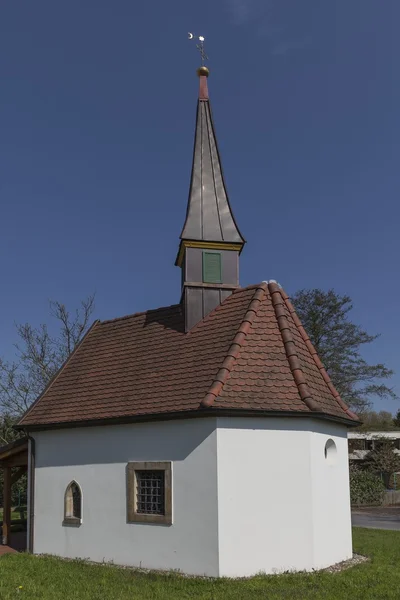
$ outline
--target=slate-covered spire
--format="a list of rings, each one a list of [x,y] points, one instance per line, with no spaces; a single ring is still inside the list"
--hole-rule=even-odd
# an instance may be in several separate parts
[[[203,66],[197,70],[199,78],[199,96],[198,100],[192,170],[186,218],[180,238],[180,245],[176,264],[182,268],[182,297],[186,319],[186,330],[189,330],[212,310],[239,285],[238,274],[238,257],[245,243],[236,222],[228,199],[216,137],[209,99],[207,80],[209,72],[207,67]]]
[[[202,67],[198,70],[199,76],[199,97],[198,101],[192,171],[186,219],[181,235],[181,240],[196,240],[245,244],[244,240],[235,221],[229,202],[223,175],[209,99],[207,82],[208,72],[207,67]]]

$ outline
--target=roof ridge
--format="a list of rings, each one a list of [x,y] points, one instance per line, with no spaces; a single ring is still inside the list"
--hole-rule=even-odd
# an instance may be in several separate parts
[[[212,384],[207,393],[199,405],[203,408],[208,408],[212,406],[215,400],[221,392],[236,362],[250,329],[263,297],[267,290],[267,284],[263,282],[258,285],[254,294],[248,306],[246,313],[234,338],[228,350],[221,367],[218,371]]]
[[[23,425],[23,421],[29,414],[32,410],[36,406],[49,390],[64,370],[67,365],[75,355],[83,343],[90,334],[101,322],[97,318],[93,323],[75,347],[71,353],[66,359],[53,377],[49,382],[41,393],[25,412],[19,420],[17,424],[18,426]]]
[[[267,281],[263,281],[258,283],[249,285],[244,287],[240,287],[240,286],[236,288],[232,291],[232,295],[235,294],[253,289],[258,289],[263,286],[263,284],[269,283]]]
[[[281,293],[282,297],[290,313],[294,323],[307,347],[329,390],[336,401],[344,412],[353,420],[360,420],[353,411],[352,412],[343,400],[333,384],[320,358],[300,320],[292,303],[288,295],[287,295],[282,288]]]
[[[123,317],[117,317],[112,319],[108,319],[99,321],[100,324],[106,324],[111,323],[117,321],[128,319],[135,317],[142,316],[152,312],[156,312],[166,310],[180,306],[180,303],[176,303],[168,306],[159,307],[154,309],[150,309],[122,316]]]
[[[268,282],[268,289],[271,296],[271,300],[283,342],[285,351],[289,364],[290,369],[301,399],[311,411],[315,412],[320,410],[320,406],[313,398],[306,381],[296,349],[291,330],[285,313],[284,306],[285,301],[282,294],[282,290],[276,282]]]

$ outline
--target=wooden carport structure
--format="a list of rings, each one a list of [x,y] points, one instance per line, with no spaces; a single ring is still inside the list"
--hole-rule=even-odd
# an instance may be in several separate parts
[[[11,489],[13,484],[20,479],[23,474],[27,473],[28,465],[28,438],[24,437],[2,447],[0,447],[0,466],[3,470],[4,475],[3,488],[3,514],[2,537],[2,544],[9,547],[11,540],[11,512],[12,508]]]

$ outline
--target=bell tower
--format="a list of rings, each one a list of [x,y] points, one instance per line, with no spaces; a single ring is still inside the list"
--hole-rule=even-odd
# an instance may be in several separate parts
[[[208,92],[208,68],[204,65],[197,70],[199,78],[199,87],[192,169],[186,218],[180,238],[180,244],[176,263],[182,270],[182,301],[184,305],[186,331],[188,331],[208,314],[239,286],[239,256],[245,243],[237,225],[229,202],[222,170],[220,155],[218,149]]]

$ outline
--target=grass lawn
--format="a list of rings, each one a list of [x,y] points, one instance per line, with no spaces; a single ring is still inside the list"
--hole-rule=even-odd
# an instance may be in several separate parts
[[[255,599],[272,600],[279,599],[370,600],[400,599],[400,532],[361,529],[355,528],[354,533],[354,549],[358,553],[370,556],[372,561],[336,574],[321,573],[272,576],[259,576],[245,580],[213,580],[185,578],[175,574],[146,574],[110,566],[93,565],[78,561],[63,561],[55,558],[24,555],[6,555],[0,558],[0,600],[28,598],[38,600],[73,600],[181,600],[195,598],[201,600],[251,600]]]
[[[25,519],[27,515],[26,511],[27,511],[26,507],[22,507],[22,509],[23,510],[21,511],[14,509],[16,508],[12,509],[11,515],[11,519],[14,520],[20,520],[21,518],[22,511],[23,511],[23,512]],[[3,517],[3,509],[0,509],[0,521],[2,521]]]

